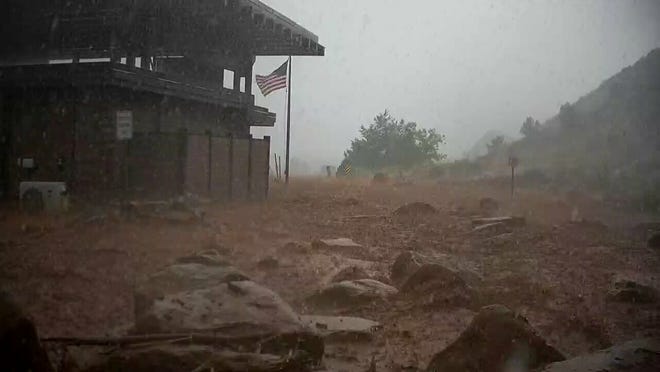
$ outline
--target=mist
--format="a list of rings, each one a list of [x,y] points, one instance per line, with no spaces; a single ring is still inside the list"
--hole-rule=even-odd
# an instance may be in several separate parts
[[[460,158],[486,131],[496,130],[515,138],[525,117],[532,116],[542,122],[556,114],[561,104],[574,101],[596,87],[605,79],[631,64],[660,44],[660,4],[656,1],[560,1],[546,2],[500,1],[426,1],[404,2],[388,0],[338,1],[265,0],[267,4],[315,32],[326,49],[325,57],[295,57],[293,61],[292,86],[292,159],[303,159],[313,172],[324,164],[338,164],[352,139],[356,137],[360,126],[369,124],[377,113],[387,109],[396,117],[416,122],[422,127],[433,128],[446,135],[448,141],[441,150],[452,159]],[[284,155],[286,94],[283,90],[266,97],[256,92],[256,103],[278,114],[275,128],[253,128],[255,136],[272,135],[272,152]],[[283,62],[284,57],[258,57],[254,73],[268,74]]]

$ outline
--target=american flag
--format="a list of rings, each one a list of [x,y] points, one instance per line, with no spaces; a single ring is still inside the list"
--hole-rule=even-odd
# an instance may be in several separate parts
[[[266,96],[272,92],[287,87],[287,75],[288,61],[287,61],[274,71],[270,74],[265,76],[261,75],[256,75],[256,82],[261,91],[264,96]]]

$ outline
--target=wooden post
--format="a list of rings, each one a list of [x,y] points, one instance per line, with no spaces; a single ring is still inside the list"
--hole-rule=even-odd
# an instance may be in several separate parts
[[[517,166],[519,161],[517,157],[513,156],[509,156],[509,165],[511,168],[511,198],[515,197],[514,196],[515,184],[515,169]]]

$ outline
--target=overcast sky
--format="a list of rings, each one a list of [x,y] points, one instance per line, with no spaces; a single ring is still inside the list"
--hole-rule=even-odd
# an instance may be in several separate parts
[[[571,102],[595,88],[604,80],[660,46],[660,1],[587,1],[583,0],[533,1],[345,0],[261,0],[319,36],[319,42],[327,48],[325,57],[294,57],[292,91],[292,157],[306,160],[315,169],[322,164],[338,164],[351,139],[357,136],[360,125],[367,125],[377,113],[387,109],[394,115],[446,134],[448,143],[442,149],[452,157],[460,157],[486,131],[493,129],[515,136],[527,115],[543,121],[554,115],[562,103]],[[273,151],[283,155],[285,117],[285,92],[280,90],[265,99],[254,86],[257,104],[277,113],[278,120],[274,129],[254,131],[256,135],[271,134]],[[284,57],[258,57],[254,73],[267,74],[284,61]]]

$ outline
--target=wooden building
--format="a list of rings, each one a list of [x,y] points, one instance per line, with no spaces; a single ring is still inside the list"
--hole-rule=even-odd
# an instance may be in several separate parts
[[[64,181],[73,195],[92,198],[115,197],[126,190],[133,196],[151,198],[166,197],[189,192],[219,199],[263,198],[268,194],[270,138],[255,139],[250,136],[250,126],[274,126],[276,116],[264,108],[255,106],[252,91],[253,66],[256,56],[277,55],[323,56],[324,49],[313,34],[258,0],[4,0],[0,13],[0,189],[5,197],[16,198],[21,181]],[[121,139],[124,134],[127,125],[132,131],[131,139]]]

